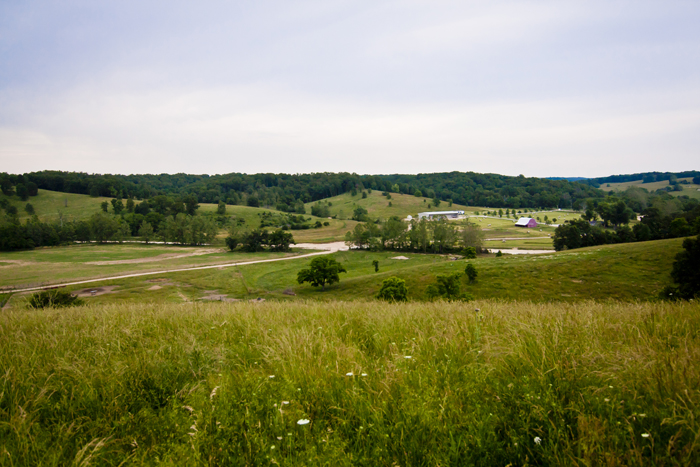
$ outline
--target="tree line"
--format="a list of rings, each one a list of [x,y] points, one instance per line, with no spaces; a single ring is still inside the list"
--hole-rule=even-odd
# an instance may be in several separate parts
[[[634,217],[634,211],[622,200],[597,204],[587,208],[581,219],[568,221],[556,228],[553,238],[554,248],[558,251],[598,245],[684,237],[700,233],[700,202],[694,199],[684,198],[672,198],[668,194],[646,199],[640,214],[640,221],[630,228],[628,224]],[[596,222],[599,216],[603,222]],[[654,199],[651,204],[647,204],[650,199]],[[632,198],[640,203],[639,198]]]
[[[394,216],[382,222],[367,222],[357,224],[353,230],[346,233],[345,240],[347,244],[359,249],[366,249],[374,251],[389,250],[430,253],[461,253],[466,249],[471,247],[480,252],[483,247],[483,233],[479,225],[466,221],[459,223],[440,218],[432,220],[423,219],[406,222],[396,216]]]
[[[272,207],[285,212],[303,213],[303,204],[350,192],[355,193],[367,189],[421,196],[466,205],[474,205],[501,208],[533,207],[554,208],[573,208],[587,198],[604,198],[604,193],[586,184],[568,181],[463,172],[408,175],[360,175],[351,173],[273,174],[256,174],[192,175],[186,174],[132,175],[91,174],[75,172],[42,171],[18,175],[1,174],[11,184],[34,184],[40,189],[116,198],[150,199],[160,195],[178,197],[194,195],[199,203],[220,203]]]

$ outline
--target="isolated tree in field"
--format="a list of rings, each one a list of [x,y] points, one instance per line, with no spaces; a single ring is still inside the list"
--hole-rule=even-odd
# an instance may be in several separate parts
[[[398,277],[393,276],[384,280],[381,288],[377,296],[377,298],[388,301],[396,302],[401,301],[407,301],[407,288],[404,280],[398,278]]]
[[[106,213],[108,212],[109,204],[107,201],[105,201],[101,203],[101,208],[104,213]]]
[[[432,201],[432,203],[436,208],[439,207],[439,206],[441,202],[438,197],[434,197]]]
[[[147,245],[152,238],[153,238],[154,230],[152,226],[148,221],[144,221],[141,225],[138,231],[138,235],[144,240]]]
[[[481,227],[478,223],[467,220],[462,226],[461,233],[462,247],[473,247],[479,252],[483,246],[484,238],[484,233]]]
[[[315,258],[311,261],[309,268],[298,271],[297,280],[300,285],[308,281],[312,286],[316,287],[320,286],[324,291],[326,285],[330,285],[339,281],[339,273],[348,272],[340,263],[333,259],[324,256]]]
[[[217,209],[217,214],[220,215],[225,215],[226,213],[226,203],[223,201],[219,201]]]
[[[469,263],[468,263],[465,268],[465,273],[467,276],[470,283],[471,283],[475,282],[478,275],[478,272],[473,264]]]
[[[25,207],[25,211],[30,215],[34,215],[35,214],[35,210],[32,204],[31,203],[27,203]]]
[[[364,222],[369,220],[368,212],[364,207],[360,206],[358,206],[358,207],[354,209],[352,219],[357,221]]]
[[[373,260],[372,263],[376,273],[377,272],[379,271],[379,261],[377,260]]]
[[[671,275],[675,283],[678,284],[678,297],[684,299],[692,299],[700,296],[700,264],[700,235],[695,239],[689,238],[684,240],[682,245],[685,251],[678,253],[673,264]]]
[[[290,251],[290,244],[295,244],[292,234],[284,231],[279,228],[268,235],[268,239],[267,243],[272,251]]]

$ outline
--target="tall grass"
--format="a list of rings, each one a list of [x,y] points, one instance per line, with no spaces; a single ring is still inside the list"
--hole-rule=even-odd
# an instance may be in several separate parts
[[[0,314],[0,465],[677,465],[692,465],[700,459],[700,369],[700,306],[690,303],[621,303],[540,304],[490,301],[466,304],[388,304],[369,302],[149,305],[112,305],[51,310],[11,310]]]

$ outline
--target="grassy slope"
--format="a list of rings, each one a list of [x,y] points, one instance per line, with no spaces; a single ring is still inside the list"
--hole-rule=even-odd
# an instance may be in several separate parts
[[[25,209],[26,203],[31,203],[35,210],[37,216],[44,222],[52,222],[59,219],[59,211],[64,214],[64,220],[79,220],[84,219],[101,210],[101,203],[105,201],[109,202],[112,198],[105,198],[101,197],[95,198],[85,195],[58,192],[46,190],[39,190],[38,195],[34,197],[30,197],[27,201],[21,201],[16,195],[8,198],[11,204],[16,206],[22,221],[30,218]]]
[[[670,185],[668,181],[662,181],[644,184],[642,180],[620,183],[601,184],[600,189],[606,191],[623,191],[632,186],[635,186],[646,189],[651,192],[656,190],[665,188]],[[670,195],[675,196],[685,195],[691,198],[700,199],[700,185],[692,184],[692,177],[687,178],[681,178],[677,181],[682,181],[684,180],[690,183],[689,185],[680,185],[683,187],[683,191],[677,192],[669,192]]]
[[[11,311],[0,314],[0,463],[8,465],[104,465],[603,465],[693,465],[700,456],[696,435],[700,430],[700,304],[631,304],[582,302],[578,305],[482,302],[471,304],[296,303],[99,306],[56,311]]]
[[[388,200],[378,191],[374,190],[372,193],[368,193],[367,198],[363,199],[360,193],[353,197],[349,192],[341,195],[325,199],[333,204],[330,209],[332,215],[336,216],[342,213],[344,217],[351,218],[354,210],[357,206],[364,207],[368,212],[370,217],[374,219],[377,218],[386,219],[392,216],[397,216],[404,218],[409,215],[416,217],[418,213],[423,211],[456,210],[473,211],[479,209],[454,204],[450,208],[446,202],[442,202],[439,207],[427,207],[432,201],[426,198],[419,198],[409,195],[391,193],[392,199]],[[307,212],[310,212],[311,208],[315,203],[306,203]],[[391,207],[387,206],[389,202],[393,203]]]
[[[212,247],[184,247],[169,245],[111,244],[104,245],[96,244],[73,245],[55,248],[45,248],[26,251],[6,252],[0,253],[0,286],[12,286],[16,288],[30,287],[98,277],[106,277],[121,274],[217,264],[288,256],[292,253],[263,252],[259,253],[231,253],[222,248]],[[91,262],[124,261],[119,264],[91,264]]]
[[[462,289],[480,299],[496,299],[575,302],[586,299],[653,300],[663,287],[671,283],[670,272],[674,256],[681,250],[682,238],[639,243],[602,246],[536,256],[504,256],[500,258],[490,255],[471,260],[479,272],[478,281],[471,285],[462,280]],[[172,284],[156,293],[148,290],[153,284],[148,281],[150,277],[108,281],[98,285],[119,285],[116,293],[88,299],[94,303],[160,301],[182,301],[182,293],[189,298],[200,298],[214,291],[232,298],[247,299],[259,297],[283,300],[306,298],[316,300],[355,300],[375,296],[385,278],[394,275],[406,280],[411,300],[424,299],[426,286],[435,282],[436,275],[463,271],[467,261],[452,261],[446,256],[381,252],[351,251],[332,254],[349,271],[341,276],[341,281],[323,292],[308,285],[299,286],[296,282],[297,272],[309,264],[310,259],[303,259],[233,268],[163,274]],[[380,271],[375,274],[372,260],[379,260]],[[411,258],[405,261],[390,259],[399,254]],[[17,296],[12,303],[20,307],[23,299]],[[284,295],[284,290],[294,290],[295,296]],[[68,289],[75,290],[83,287],[77,286]],[[5,265],[4,271],[12,270]]]

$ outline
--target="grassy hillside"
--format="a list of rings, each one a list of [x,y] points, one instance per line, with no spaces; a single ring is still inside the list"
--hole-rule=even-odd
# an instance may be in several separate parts
[[[630,304],[585,302],[574,305],[481,301],[474,304],[422,304],[392,305],[362,302],[163,305],[119,305],[40,311],[10,311],[0,314],[0,462],[5,465],[340,465],[693,465],[700,456],[697,434],[700,430],[700,340],[700,304]]]
[[[25,210],[26,203],[31,203],[35,210],[36,215],[44,222],[52,222],[59,219],[59,212],[62,213],[64,220],[79,220],[84,219],[101,210],[101,203],[112,199],[100,197],[95,198],[85,195],[58,192],[46,190],[39,190],[37,196],[31,197],[26,201],[21,201],[16,195],[10,197],[0,194],[0,197],[8,198],[9,203],[17,207],[20,218],[23,221],[31,217]]]
[[[111,294],[87,298],[92,303],[169,301],[174,302],[218,296],[223,299],[246,299],[259,298],[286,300],[310,299],[326,301],[363,299],[376,295],[384,279],[394,275],[406,280],[411,300],[424,300],[427,285],[435,283],[437,275],[463,271],[467,262],[463,260],[453,261],[447,256],[389,252],[348,251],[332,254],[349,271],[341,276],[341,281],[322,292],[308,285],[299,286],[296,281],[297,272],[309,264],[309,258],[272,263],[256,264],[233,268],[171,273],[161,275],[100,282],[99,286],[116,286]],[[470,261],[478,269],[478,280],[472,284],[462,281],[461,289],[480,299],[495,299],[575,302],[586,299],[654,300],[665,286],[671,284],[670,272],[675,254],[681,250],[682,239],[601,246],[541,255],[504,256],[486,255]],[[158,263],[104,265],[100,266],[70,261],[72,253],[57,249],[0,255],[0,274],[5,285],[83,277],[95,271],[110,271],[151,270],[169,265],[205,264],[248,259],[240,254],[214,252],[205,256],[165,259]],[[152,289],[154,276],[168,284],[155,293]],[[14,296],[12,306],[22,307],[23,296]],[[86,246],[83,262],[92,256]],[[379,272],[375,272],[372,263],[379,260]],[[69,286],[68,290],[78,290],[88,286]],[[398,256],[407,256],[408,260],[391,259]],[[63,255],[66,262],[56,258]]]
[[[669,181],[667,180],[649,183],[645,183],[641,180],[621,183],[605,183],[601,184],[600,189],[606,191],[623,191],[632,186],[644,188],[651,192],[656,190],[665,188],[669,186]],[[687,181],[689,185],[681,185],[684,189],[678,192],[674,191],[669,192],[670,195],[675,196],[685,195],[691,198],[700,199],[700,185],[692,184],[692,177],[686,178],[679,178],[678,181]]]
[[[397,216],[404,218],[409,215],[417,217],[418,212],[442,210],[456,210],[473,211],[479,209],[454,204],[451,208],[445,201],[438,207],[427,208],[433,201],[423,197],[418,198],[411,195],[392,193],[390,201],[379,192],[373,189],[372,193],[368,193],[366,198],[362,198],[361,192],[354,196],[348,193],[326,199],[321,202],[331,202],[330,211],[332,215],[350,219],[356,206],[366,208],[371,219],[381,218],[386,219],[392,216]],[[316,203],[306,203],[306,211],[311,213],[311,207]],[[392,206],[387,205],[391,202]]]

